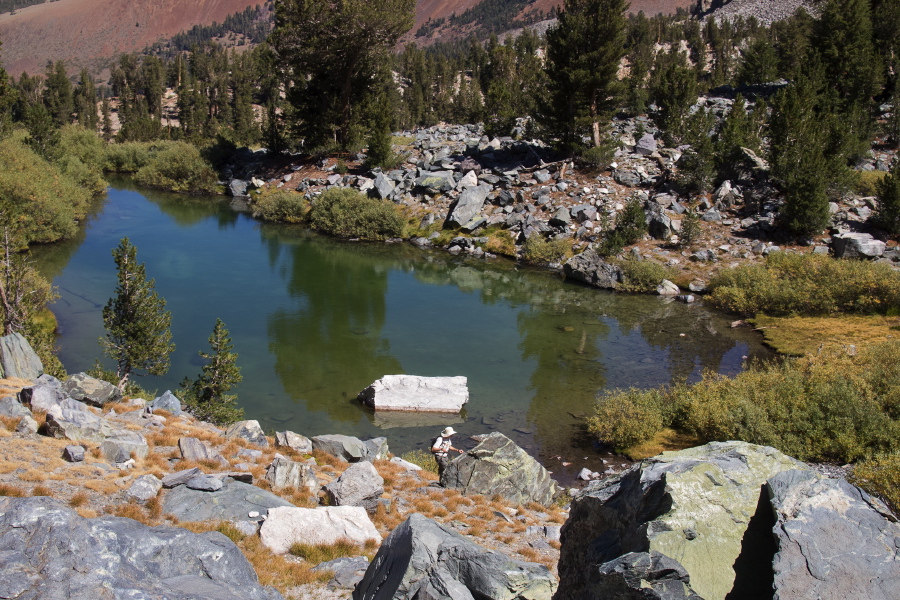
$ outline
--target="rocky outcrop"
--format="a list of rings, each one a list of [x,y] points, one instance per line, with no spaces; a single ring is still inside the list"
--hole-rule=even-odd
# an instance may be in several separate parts
[[[305,436],[289,431],[276,432],[275,439],[275,444],[276,448],[288,448],[301,454],[307,454],[311,453],[313,448],[311,440]]]
[[[337,457],[343,461],[349,462],[370,461],[379,460],[387,457],[389,451],[386,438],[382,437],[369,439],[364,441],[352,436],[337,434],[314,436],[311,441],[314,450],[318,450]]]
[[[481,547],[448,528],[415,512],[393,531],[383,543],[353,594],[353,600],[447,599],[518,600],[539,600],[551,598],[557,582],[547,568],[538,564],[515,561],[505,555]]]
[[[13,333],[6,336],[0,337],[0,378],[15,378],[31,380],[35,379],[43,374],[43,365],[39,358],[25,338],[20,333]]]
[[[245,600],[281,600],[281,595],[273,589],[261,586],[251,565],[234,543],[218,532],[196,534],[179,527],[149,527],[130,519],[113,517],[85,519],[51,498],[0,498],[0,598],[149,598]]]
[[[329,499],[329,504],[333,506],[357,506],[365,508],[370,513],[374,512],[377,506],[378,500],[384,492],[384,480],[378,473],[374,466],[368,462],[359,462],[351,465],[334,481],[326,485],[325,489]]]
[[[890,600],[900,594],[900,526],[883,504],[844,480],[828,479],[814,472],[790,470],[779,474],[768,481],[769,500],[777,518],[774,532],[779,546],[773,562],[775,598],[782,600],[813,600],[821,598],[864,598],[868,600]]]
[[[306,464],[292,461],[280,455],[276,456],[266,473],[266,479],[274,489],[290,488],[299,490],[304,488],[313,493],[319,489],[319,482],[312,467]]]
[[[262,447],[268,447],[268,442],[258,420],[244,420],[235,423],[228,427],[225,433],[225,437],[231,439],[242,439],[252,444]]]
[[[441,483],[444,487],[458,489],[467,494],[481,494],[489,496],[499,494],[510,501],[525,504],[532,501],[547,505],[551,503],[559,490],[556,483],[544,467],[506,436],[498,432],[476,437],[479,441],[478,445],[451,461],[441,477]]]
[[[362,507],[347,506],[312,508],[301,508],[290,506],[269,509],[268,515],[260,530],[260,537],[263,544],[276,554],[286,553],[294,543],[298,542],[311,545],[332,544],[343,539],[361,545],[370,540],[381,541],[381,536]]]
[[[900,564],[896,544],[900,528],[881,505],[844,480],[828,480],[774,449],[741,442],[724,442],[650,458],[620,476],[590,484],[574,498],[570,515],[562,530],[559,599],[638,598],[721,600],[727,598],[767,598],[796,599],[857,597],[888,598],[898,587]]]
[[[182,484],[174,488],[166,494],[163,500],[163,512],[174,515],[178,520],[190,522],[205,521],[237,521],[248,520],[250,511],[263,515],[275,507],[294,507],[289,502],[261,488],[225,478],[223,487],[217,491],[209,492],[191,489]],[[164,478],[163,485],[169,485]],[[198,474],[193,474],[191,479],[195,478]]]
[[[573,279],[601,289],[616,289],[623,280],[623,274],[621,268],[616,265],[606,263],[595,250],[590,249],[569,259],[563,266],[566,278]]]
[[[835,257],[840,258],[866,258],[871,259],[880,257],[885,253],[886,243],[875,239],[872,235],[863,233],[841,233],[833,235],[831,239],[832,247]]]
[[[386,375],[363,390],[357,397],[360,401],[376,410],[454,413],[459,413],[470,398],[467,386],[467,378],[463,376],[449,377],[425,377],[409,375]]]
[[[179,416],[182,414],[181,401],[168,389],[163,395],[156,398],[148,405],[151,410],[164,410],[170,413],[174,416]]]

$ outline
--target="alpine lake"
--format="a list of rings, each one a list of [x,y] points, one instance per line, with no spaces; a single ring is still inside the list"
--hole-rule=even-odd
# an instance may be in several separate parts
[[[247,419],[257,419],[267,432],[289,430],[309,436],[336,432],[365,438],[385,435],[394,454],[425,447],[446,424],[458,429],[463,447],[472,447],[469,435],[499,430],[531,453],[565,482],[586,466],[598,471],[603,450],[585,433],[584,419],[603,390],[698,380],[704,370],[734,375],[750,360],[772,358],[757,334],[745,328],[731,329],[729,318],[699,304],[688,305],[655,296],[605,292],[564,281],[559,273],[517,265],[508,260],[468,258],[402,244],[365,243],[336,240],[298,226],[263,223],[230,208],[229,199],[193,197],[139,189],[127,178],[112,178],[108,195],[97,203],[76,239],[33,249],[37,267],[57,286],[60,299],[51,307],[59,321],[58,353],[69,374],[90,369],[98,358],[110,369],[114,363],[101,355],[102,309],[116,289],[116,269],[110,252],[127,235],[173,316],[171,330],[176,347],[166,376],[136,378],[141,387],[161,393],[198,374],[216,318],[222,318],[230,332],[244,380],[235,390]],[[467,377],[471,399],[461,415],[373,412],[356,400],[359,391],[386,374]]]

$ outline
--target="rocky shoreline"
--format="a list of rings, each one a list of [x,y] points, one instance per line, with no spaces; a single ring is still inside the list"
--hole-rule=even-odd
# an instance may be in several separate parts
[[[711,194],[689,195],[678,182],[679,165],[685,148],[665,148],[651,119],[642,116],[613,121],[612,134],[620,147],[610,168],[599,173],[569,160],[559,160],[542,140],[527,140],[524,125],[508,137],[488,138],[480,125],[443,125],[395,134],[395,150],[406,158],[400,166],[390,171],[364,169],[365,154],[352,155],[344,161],[331,158],[312,163],[291,155],[270,156],[265,150],[240,149],[222,173],[234,209],[253,212],[254,198],[277,190],[296,191],[312,200],[331,187],[347,187],[396,204],[428,234],[390,242],[406,241],[422,248],[438,247],[455,254],[494,259],[496,250],[489,245],[490,235],[504,230],[515,245],[504,252],[511,258],[523,259],[525,242],[537,235],[550,240],[566,240],[576,254],[597,247],[632,197],[639,199],[645,212],[648,236],[619,255],[623,259],[653,261],[677,271],[679,281],[696,281],[695,289],[667,290],[670,295],[697,293],[719,269],[759,261],[772,251],[809,252],[880,260],[900,268],[900,250],[870,222],[876,199],[849,193],[831,205],[832,227],[826,234],[797,243],[779,226],[777,216],[782,201],[777,188],[769,182],[768,165],[748,149],[736,170],[741,177],[721,184]],[[721,87],[700,98],[694,110],[705,109],[721,120],[729,113],[738,92],[750,101],[771,96],[787,82],[737,89]],[[895,155],[877,146],[856,166],[859,171],[888,171]],[[689,211],[700,217],[700,236],[686,248],[679,246],[680,227]],[[599,287],[616,290],[618,281],[606,279]],[[893,107],[883,105],[882,118],[888,116]],[[562,271],[562,262],[548,265]]]

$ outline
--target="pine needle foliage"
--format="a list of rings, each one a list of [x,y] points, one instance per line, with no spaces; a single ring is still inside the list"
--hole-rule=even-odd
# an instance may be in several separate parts
[[[170,355],[176,346],[171,341],[171,313],[165,309],[166,303],[155,291],[155,281],[146,279],[145,265],[136,260],[137,250],[126,236],[112,252],[117,269],[117,284],[115,297],[111,298],[103,310],[103,319],[107,334],[100,341],[106,355],[116,362],[116,374],[119,379],[118,387],[123,390],[130,377],[140,371],[155,375],[166,374],[170,365]]]

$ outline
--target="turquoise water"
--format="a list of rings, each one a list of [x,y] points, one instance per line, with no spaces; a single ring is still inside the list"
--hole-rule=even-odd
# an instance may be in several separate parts
[[[578,426],[600,390],[616,387],[648,387],[683,379],[696,380],[704,368],[728,374],[741,370],[744,357],[766,358],[770,355],[753,332],[730,328],[726,317],[696,305],[689,306],[655,297],[608,293],[565,282],[557,274],[517,266],[509,262],[467,259],[405,245],[367,244],[334,240],[294,226],[264,224],[229,209],[226,201],[137,190],[125,179],[115,181],[106,199],[98,204],[78,239],[37,249],[35,258],[61,294],[53,308],[60,324],[60,358],[70,373],[88,369],[101,354],[97,339],[104,335],[101,310],[115,289],[115,268],[110,251],[127,235],[173,316],[172,333],[176,348],[168,375],[137,379],[147,389],[174,390],[185,376],[196,377],[202,364],[196,353],[205,349],[216,318],[222,318],[230,331],[244,379],[236,391],[248,418],[258,419],[266,429],[291,430],[307,435],[343,433],[365,437],[386,434],[395,453],[421,447],[447,423],[466,435],[501,430],[540,458],[582,456],[592,448]],[[382,375],[401,373],[431,376],[466,375],[472,398],[462,417],[376,415],[355,401],[357,393]]]

